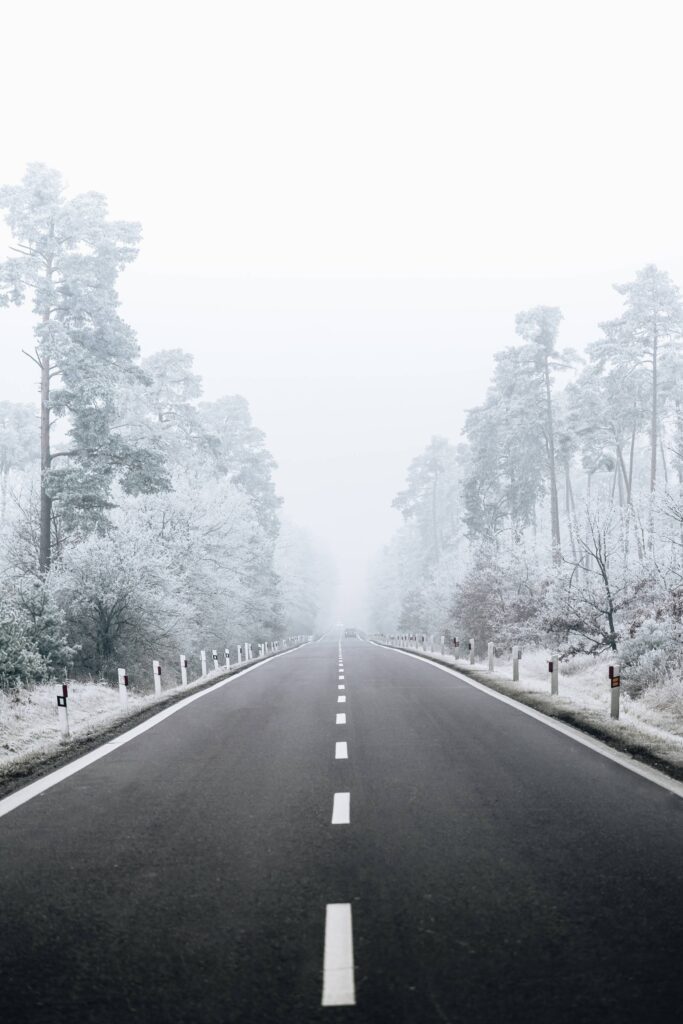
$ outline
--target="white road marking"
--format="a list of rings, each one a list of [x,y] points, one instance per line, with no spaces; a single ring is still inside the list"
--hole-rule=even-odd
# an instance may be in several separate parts
[[[345,676],[343,674],[338,676],[339,680],[344,680],[345,678]]]
[[[331,824],[350,824],[350,792],[339,792],[334,794],[332,817]]]
[[[345,690],[345,684],[338,684],[338,690]]]
[[[181,700],[146,720],[139,725],[117,736],[96,749],[10,795],[0,800],[0,817],[1,817],[109,754],[188,706],[250,672],[260,669],[280,657],[285,656],[300,648],[292,648],[275,655],[264,662],[259,662],[230,675],[225,679],[199,692]]]
[[[435,668],[455,676],[463,682],[487,695],[508,705],[601,755],[619,764],[626,769],[640,776],[678,796],[683,798],[683,784],[621,752],[617,751],[601,741],[575,728],[542,713],[461,674],[452,667],[423,658],[410,652],[380,644],[367,640],[372,644],[408,657],[414,658]]]
[[[338,704],[339,703],[345,703],[346,701],[346,696],[344,695],[339,695],[337,699]]]
[[[346,741],[337,741],[335,744],[335,759],[348,759],[348,745]]]
[[[336,725],[346,725],[346,713],[337,713],[336,718]]]
[[[326,909],[322,1002],[323,1006],[355,1005],[355,991],[353,949],[352,910],[350,902],[343,904],[327,904]]]

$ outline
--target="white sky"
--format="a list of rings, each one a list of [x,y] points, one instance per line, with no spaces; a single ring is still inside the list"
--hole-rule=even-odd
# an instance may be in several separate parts
[[[42,160],[62,170],[73,191],[95,189],[108,195],[113,215],[143,221],[144,241],[140,258],[121,280],[125,316],[138,332],[143,351],[179,345],[194,353],[209,399],[225,392],[243,392],[281,467],[277,479],[290,516],[327,541],[344,576],[339,611],[348,620],[360,616],[365,563],[399,521],[389,508],[410,460],[436,432],[458,439],[465,408],[482,401],[495,350],[514,340],[514,312],[540,302],[563,306],[563,343],[581,347],[619,307],[609,283],[629,279],[639,265],[654,260],[683,284],[680,3],[667,1],[457,2],[354,0],[217,3],[79,2],[17,4],[3,12],[0,69],[3,103],[0,151],[0,182],[18,181],[28,160]],[[0,397],[33,399],[31,365],[18,354],[31,332],[26,312],[0,311],[3,370]]]

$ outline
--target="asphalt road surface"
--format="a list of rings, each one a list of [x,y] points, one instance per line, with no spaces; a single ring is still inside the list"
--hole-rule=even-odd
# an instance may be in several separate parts
[[[79,1022],[218,1024],[274,1022],[463,1022],[477,1024],[677,1021],[683,1012],[683,810],[680,798],[430,664],[356,639],[328,636],[232,680],[0,819],[0,1020],[5,1024]]]

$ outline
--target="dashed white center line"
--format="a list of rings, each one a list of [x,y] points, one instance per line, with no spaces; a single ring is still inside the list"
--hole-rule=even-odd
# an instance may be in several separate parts
[[[350,792],[339,792],[334,794],[332,816],[331,824],[350,824]]]
[[[344,904],[327,904],[326,910],[322,1002],[323,1006],[355,1005],[355,990],[353,952],[352,913],[351,903]]]
[[[345,690],[345,684],[338,684],[338,690]]]
[[[346,696],[344,695],[339,695],[337,699],[338,704],[339,703],[345,703],[346,701]]]
[[[337,713],[336,718],[336,725],[346,725],[346,713]]]
[[[335,745],[335,759],[348,759],[348,745],[346,741],[338,741]]]

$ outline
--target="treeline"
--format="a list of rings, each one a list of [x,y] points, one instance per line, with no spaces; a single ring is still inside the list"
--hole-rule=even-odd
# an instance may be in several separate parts
[[[95,193],[68,198],[60,174],[41,165],[30,165],[21,184],[0,189],[0,203],[13,236],[12,253],[0,266],[0,304],[31,302],[35,319],[32,345],[24,345],[40,384],[40,407],[0,402],[0,574],[0,681],[49,679],[65,671],[114,679],[119,665],[148,667],[150,657],[176,659],[180,652],[315,631],[319,615],[326,614],[334,583],[332,567],[303,531],[284,521],[273,481],[274,462],[242,396],[231,394],[213,402],[201,401],[202,386],[188,352],[167,349],[141,360],[135,334],[120,316],[116,278],[138,253],[140,225],[109,220],[105,197]]]
[[[564,660],[578,654],[617,653],[634,687],[680,675],[683,658],[683,313],[680,291],[667,273],[649,264],[630,283],[614,286],[623,299],[621,316],[601,324],[583,356],[560,346],[562,311],[553,307],[537,307],[516,316],[517,343],[498,352],[485,402],[468,411],[461,444],[435,437],[409,467],[407,486],[394,500],[405,524],[378,558],[371,579],[373,627],[381,632],[457,633],[506,646],[521,643],[559,649]]]

